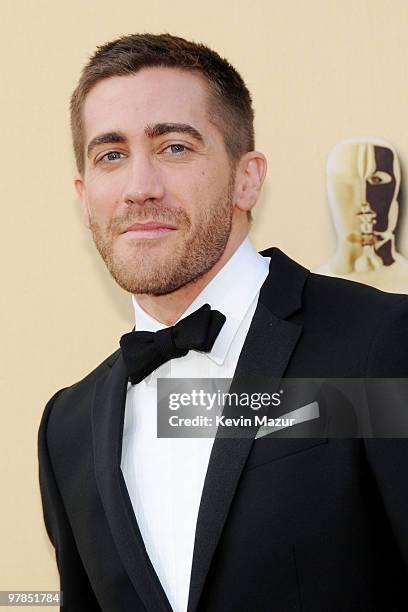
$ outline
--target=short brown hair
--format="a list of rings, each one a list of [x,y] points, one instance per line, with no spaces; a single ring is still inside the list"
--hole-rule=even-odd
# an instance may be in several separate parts
[[[72,137],[75,157],[78,171],[83,174],[85,164],[84,151],[85,146],[82,110],[86,96],[94,85],[104,79],[115,76],[123,76],[135,73],[144,68],[155,66],[177,68],[200,73],[208,84],[210,95],[210,116],[212,121],[222,132],[227,152],[232,162],[236,162],[244,153],[254,149],[254,131],[253,126],[254,114],[250,94],[242,78],[228,61],[203,44],[193,42],[168,34],[155,35],[146,33],[124,36],[100,46],[83,69],[77,86],[72,95],[70,104]]]

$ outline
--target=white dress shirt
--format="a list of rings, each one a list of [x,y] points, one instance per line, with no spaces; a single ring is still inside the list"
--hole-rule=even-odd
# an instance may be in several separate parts
[[[227,317],[210,353],[191,351],[184,357],[174,359],[162,365],[137,385],[128,384],[125,412],[121,467],[138,524],[150,559],[174,612],[186,612],[187,608],[196,524],[203,486],[214,438],[156,438],[157,422],[156,388],[157,378],[232,378],[257,304],[260,289],[268,274],[270,258],[265,258],[258,254],[247,237],[228,261],[179,318],[184,318],[206,303]],[[166,327],[146,313],[132,296],[135,313],[136,330],[156,331]]]

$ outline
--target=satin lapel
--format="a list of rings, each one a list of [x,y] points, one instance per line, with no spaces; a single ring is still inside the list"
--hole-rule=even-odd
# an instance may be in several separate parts
[[[171,607],[148,556],[137,523],[120,466],[122,447],[122,438],[127,387],[127,377],[122,357],[120,353],[107,376],[96,383],[92,414],[96,480],[108,522],[122,562],[135,588],[147,611],[152,612],[171,612]]]
[[[280,379],[283,375],[302,331],[302,326],[281,319],[294,312],[300,307],[302,289],[309,272],[293,262],[276,248],[263,254],[272,256],[270,273],[262,288],[256,310],[238,361],[230,391],[245,389],[245,381],[249,378],[260,380]],[[207,575],[244,467],[253,444],[257,428],[249,429],[246,438],[215,438],[209,462],[198,515],[189,594],[188,612],[195,612],[201,596]],[[281,276],[279,272],[287,271],[287,264],[295,264],[289,279],[280,285]],[[291,291],[287,293],[286,304],[281,292],[285,290],[284,285],[292,280]],[[274,305],[280,316],[273,315]]]

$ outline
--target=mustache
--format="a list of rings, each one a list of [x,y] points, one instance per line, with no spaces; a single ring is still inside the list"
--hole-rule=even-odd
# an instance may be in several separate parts
[[[112,218],[108,228],[111,233],[120,233],[126,230],[130,225],[147,220],[160,223],[187,227],[191,227],[191,220],[189,216],[184,210],[177,208],[163,206],[149,205],[145,205],[138,208],[132,208],[123,215]]]

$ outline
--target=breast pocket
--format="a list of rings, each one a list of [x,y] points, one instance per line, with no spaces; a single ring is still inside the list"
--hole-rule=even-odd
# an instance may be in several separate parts
[[[277,432],[265,436],[254,441],[246,466],[247,470],[294,455],[299,454],[301,460],[301,455],[308,451],[312,451],[317,447],[321,447],[327,444],[329,438],[287,438],[285,439],[277,437]]]

